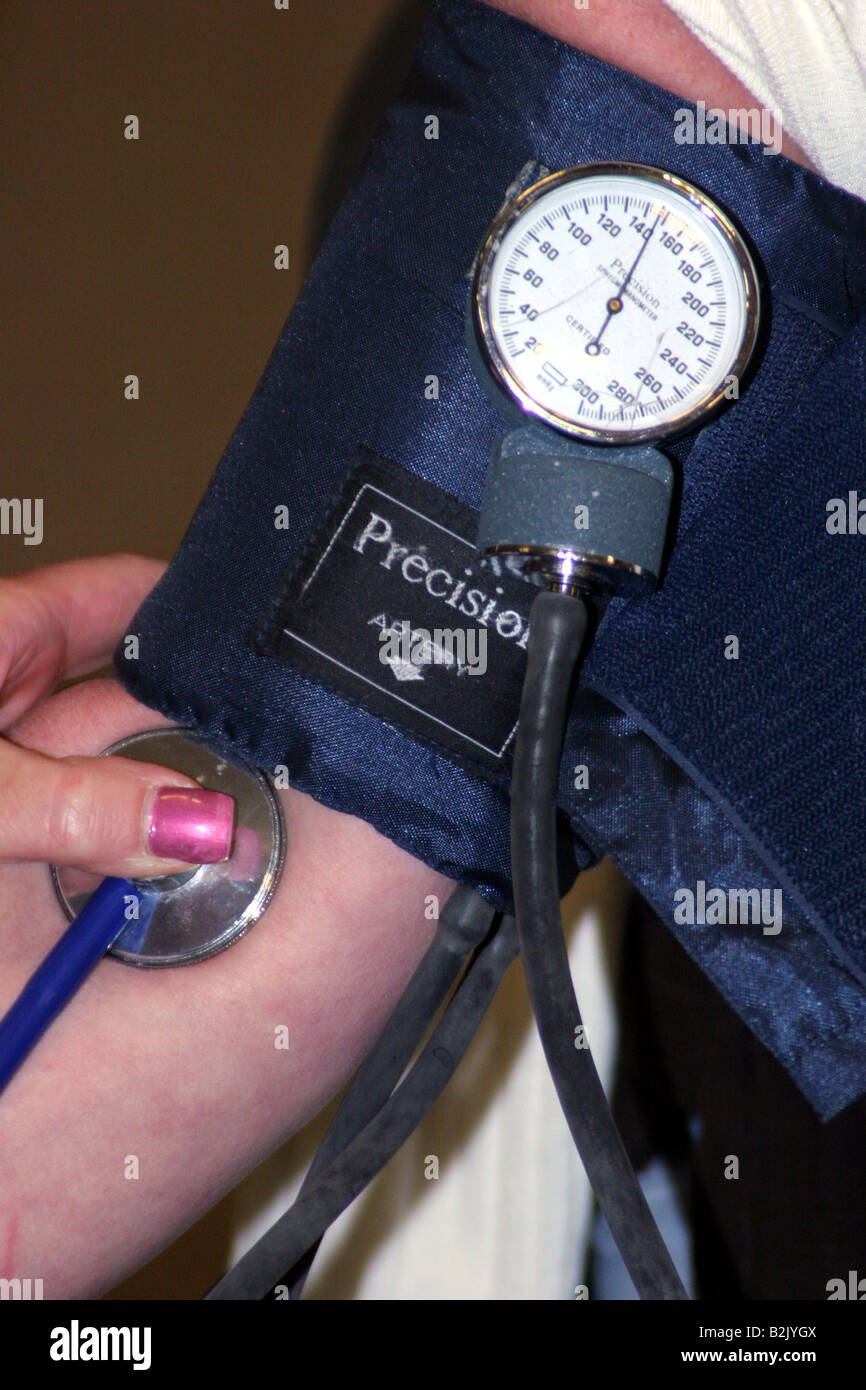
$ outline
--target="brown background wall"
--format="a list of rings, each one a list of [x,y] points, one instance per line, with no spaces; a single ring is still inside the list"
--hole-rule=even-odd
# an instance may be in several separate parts
[[[257,381],[318,244],[380,111],[406,69],[425,7],[416,0],[291,0],[287,13],[265,0],[8,0],[0,17],[4,205],[0,251],[6,281],[1,365],[4,412],[0,496],[44,498],[44,544],[26,547],[20,537],[0,536],[0,574],[77,556],[122,549],[169,557]],[[123,380],[129,372],[140,376],[140,400],[124,400]],[[273,247],[282,242],[290,249],[290,270],[275,270]],[[124,116],[139,116],[140,140],[124,139]]]
[[[5,285],[0,369],[4,415],[0,451],[0,497],[44,498],[44,542],[26,547],[20,537],[0,536],[0,573],[117,549],[170,557],[256,383],[321,237],[384,105],[400,83],[427,7],[416,0],[291,0],[288,13],[263,0],[7,0],[0,14],[4,210],[0,246]],[[233,1203],[230,1197],[151,1266],[121,1287],[117,1297],[194,1297],[222,1272]],[[140,400],[125,401],[122,380],[130,372],[141,378]],[[272,249],[280,242],[290,247],[291,270],[275,270]],[[124,116],[139,116],[140,140],[124,139]]]

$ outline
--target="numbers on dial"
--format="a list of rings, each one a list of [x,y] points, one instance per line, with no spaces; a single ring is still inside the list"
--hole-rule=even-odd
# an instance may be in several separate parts
[[[504,372],[504,384],[531,408],[536,402],[552,420],[610,434],[662,430],[721,392],[727,372],[739,356],[746,335],[748,311],[747,283],[733,232],[722,230],[699,202],[675,188],[637,174],[616,172],[575,177],[538,193],[510,223],[496,246],[485,279],[486,332]]]

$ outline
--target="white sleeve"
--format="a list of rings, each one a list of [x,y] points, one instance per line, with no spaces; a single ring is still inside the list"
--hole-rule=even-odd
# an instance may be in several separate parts
[[[862,197],[866,196],[866,166],[862,160],[863,131],[866,124],[866,7],[861,0],[664,0],[667,5],[754,95],[762,106],[772,110],[786,132],[800,145],[820,173],[832,182]]]

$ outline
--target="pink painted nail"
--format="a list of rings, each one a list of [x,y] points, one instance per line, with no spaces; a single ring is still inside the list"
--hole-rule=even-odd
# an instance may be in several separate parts
[[[195,863],[215,863],[226,859],[230,852],[234,826],[234,800],[226,794],[195,788],[168,786],[158,790],[152,806],[146,851],[156,857]]]

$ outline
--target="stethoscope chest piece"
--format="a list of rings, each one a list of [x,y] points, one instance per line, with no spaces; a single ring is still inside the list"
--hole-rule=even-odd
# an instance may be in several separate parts
[[[137,882],[136,886],[144,890],[144,910],[125,927],[108,954],[126,963],[141,967],[159,967],[192,963],[208,958],[233,944],[261,917],[273,895],[280,877],[285,851],[285,827],[278,798],[266,776],[236,756],[213,747],[201,735],[187,729],[165,728],[135,734],[105,749],[103,755],[122,756],[139,761],[164,765],[195,779],[204,788],[232,795],[236,809],[236,829],[231,858],[219,863],[199,866],[179,875]],[[54,888],[70,921],[79,914],[100,881],[75,869],[51,867]]]

